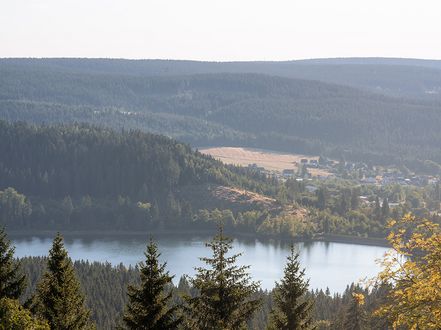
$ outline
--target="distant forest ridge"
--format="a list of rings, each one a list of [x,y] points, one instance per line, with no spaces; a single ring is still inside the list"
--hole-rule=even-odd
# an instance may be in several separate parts
[[[441,136],[441,99],[432,98],[406,99],[379,94],[360,89],[310,80],[281,77],[250,73],[210,73],[204,74],[149,76],[142,68],[160,68],[166,61],[89,60],[75,59],[58,59],[35,60],[0,60],[0,119],[50,124],[83,122],[120,129],[136,129],[165,135],[190,143],[193,147],[214,146],[236,146],[266,148],[271,150],[320,155],[379,164],[403,164],[423,171],[439,172]],[[169,61],[187,70],[208,63]],[[402,84],[410,83],[391,74],[391,78]],[[409,66],[413,71],[422,67]]]
[[[398,58],[350,58],[320,59],[285,61],[216,62],[181,60],[142,60],[108,59],[56,58],[38,59],[12,58],[10,59],[0,59],[0,68],[20,67],[26,69],[72,73],[112,74],[119,75],[150,76],[167,76],[215,73],[258,73],[300,79],[314,80],[345,85],[394,96],[441,99],[441,60],[402,59]]]

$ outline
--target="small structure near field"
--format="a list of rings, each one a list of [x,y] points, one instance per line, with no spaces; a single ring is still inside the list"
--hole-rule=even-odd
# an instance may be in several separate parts
[[[282,172],[283,177],[288,178],[292,178],[294,175],[294,170],[292,169],[284,169]]]

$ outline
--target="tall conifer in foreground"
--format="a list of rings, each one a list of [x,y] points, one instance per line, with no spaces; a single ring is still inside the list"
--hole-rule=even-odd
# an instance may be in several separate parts
[[[312,312],[313,302],[306,298],[309,282],[304,280],[305,272],[300,269],[299,256],[295,251],[294,247],[292,244],[290,254],[287,259],[287,263],[284,270],[284,275],[279,284],[277,281],[274,291],[274,296],[275,308],[271,314],[269,329],[291,330],[308,329],[313,329],[315,328],[311,314]]]
[[[4,229],[0,229],[0,299],[3,298],[18,299],[23,292],[25,288],[26,284],[26,279],[25,275],[21,273],[19,268],[20,266],[18,262],[14,258],[14,247],[11,247],[10,241],[8,240]]]
[[[47,270],[40,281],[37,287],[36,293],[31,304],[32,311],[37,315],[47,320],[51,329],[64,330],[94,329],[94,326],[90,320],[90,311],[86,308],[84,295],[81,291],[80,283],[76,277],[72,262],[65,249],[62,236],[58,233],[53,242],[49,255],[47,265]]]
[[[128,290],[129,302],[124,313],[123,320],[127,329],[138,329],[161,330],[176,329],[181,322],[181,318],[177,316],[177,307],[168,307],[172,294],[171,290],[166,294],[167,286],[172,284],[173,276],[169,275],[168,271],[165,271],[166,263],[160,265],[159,260],[160,254],[155,243],[151,240],[145,253],[146,261],[140,263],[140,274],[141,282],[140,286],[129,285]]]
[[[200,293],[195,297],[191,298],[187,298],[189,317],[189,324],[186,325],[193,329],[214,329],[219,330],[226,329],[230,330],[235,329],[242,329],[255,312],[261,305],[261,300],[253,297],[259,287],[259,282],[251,282],[251,278],[247,271],[250,266],[236,266],[237,258],[242,254],[237,254],[230,256],[226,256],[232,247],[232,240],[224,236],[222,226],[220,226],[218,234],[206,246],[211,249],[213,254],[211,258],[199,258],[208,265],[208,268],[200,267],[196,268],[197,273],[194,278],[190,279],[190,284]]]

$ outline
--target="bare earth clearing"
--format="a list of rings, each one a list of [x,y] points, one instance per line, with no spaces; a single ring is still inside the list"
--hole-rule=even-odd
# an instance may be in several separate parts
[[[243,166],[247,166],[250,164],[255,164],[258,166],[263,167],[267,170],[272,171],[281,172],[285,169],[292,169],[297,170],[301,159],[318,160],[319,156],[309,156],[297,154],[293,154],[279,153],[271,151],[256,149],[236,147],[215,147],[213,148],[206,148],[198,150],[202,153],[210,155],[215,158],[218,159],[227,164],[231,164]],[[308,171],[314,176],[327,176],[331,173],[321,169],[309,168]]]

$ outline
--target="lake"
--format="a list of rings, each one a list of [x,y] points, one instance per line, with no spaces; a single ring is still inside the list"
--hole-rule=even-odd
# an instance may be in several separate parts
[[[383,256],[387,249],[383,247],[327,242],[312,242],[310,243],[296,243],[296,247],[299,251],[301,264],[306,270],[306,274],[310,281],[310,288],[324,289],[328,287],[333,292],[342,292],[348,284],[366,277],[373,277],[380,269],[375,261]],[[108,262],[114,264],[134,265],[143,259],[143,255],[147,239],[140,236],[109,236],[97,238],[68,236],[64,240],[71,259],[77,260],[82,259],[92,261]],[[234,252],[244,253],[238,260],[238,264],[251,265],[250,272],[254,280],[260,280],[262,288],[269,289],[274,288],[274,282],[281,278],[289,249],[289,245],[280,242],[262,241],[255,239],[234,239]],[[160,235],[155,238],[158,244],[162,261],[167,261],[167,268],[171,274],[175,274],[175,284],[183,274],[194,275],[194,266],[203,266],[197,257],[210,256],[210,251],[203,243],[211,238],[207,236],[169,235]],[[52,243],[52,237],[10,237],[16,247],[15,253],[17,257],[47,255]]]

